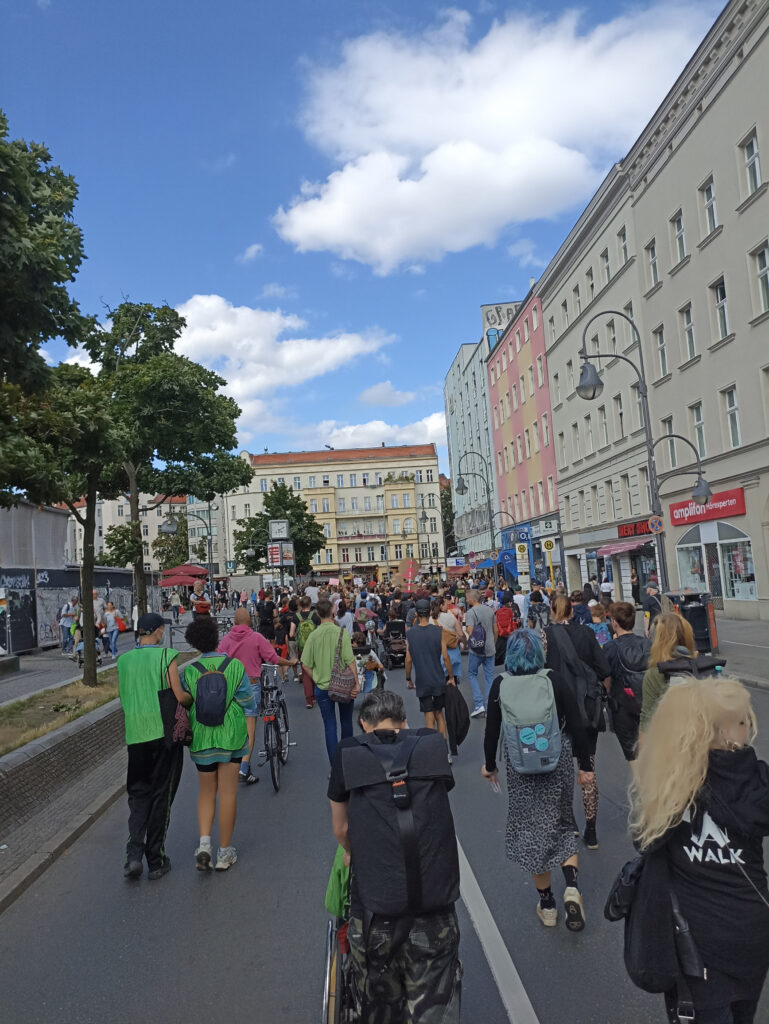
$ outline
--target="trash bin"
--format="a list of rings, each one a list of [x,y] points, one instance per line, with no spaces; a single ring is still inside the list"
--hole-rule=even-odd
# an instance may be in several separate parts
[[[695,649],[701,653],[716,653],[718,649],[718,641],[714,609],[711,592],[706,592],[684,591],[685,592],[670,592],[665,595],[673,602],[677,610],[690,624],[694,633]]]

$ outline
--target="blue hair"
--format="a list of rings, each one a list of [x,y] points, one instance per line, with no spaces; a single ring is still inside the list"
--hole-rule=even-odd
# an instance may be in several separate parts
[[[525,629],[520,629],[509,636],[504,664],[507,671],[514,675],[529,675],[535,673],[544,667],[545,658],[544,646],[540,638],[535,632]]]

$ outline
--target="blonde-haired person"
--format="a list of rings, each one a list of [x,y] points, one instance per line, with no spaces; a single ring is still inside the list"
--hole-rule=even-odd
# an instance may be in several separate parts
[[[769,961],[769,893],[763,861],[763,839],[769,832],[769,766],[758,759],[752,745],[757,725],[747,689],[735,679],[689,679],[667,689],[649,721],[638,756],[631,794],[631,830],[641,851],[665,851],[669,865],[669,880],[705,968],[704,977],[687,977],[698,1024],[753,1024]],[[668,880],[661,878],[658,897],[667,900]],[[668,1010],[676,1006],[676,994],[667,993]]]
[[[643,678],[643,690],[640,729],[645,731],[652,714],[669,683],[668,676],[660,667],[674,659],[686,658],[693,661],[696,656],[693,630],[688,621],[676,613],[670,612],[658,616],[654,625],[647,669]]]

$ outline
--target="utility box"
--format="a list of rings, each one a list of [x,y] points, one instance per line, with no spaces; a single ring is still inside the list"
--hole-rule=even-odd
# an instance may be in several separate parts
[[[714,608],[711,592],[686,591],[679,592],[670,592],[665,595],[676,606],[676,610],[688,621],[693,630],[696,650],[701,653],[718,653],[718,640]]]

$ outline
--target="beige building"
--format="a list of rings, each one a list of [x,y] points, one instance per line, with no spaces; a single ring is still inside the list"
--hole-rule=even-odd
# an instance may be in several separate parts
[[[144,565],[145,571],[159,571],[159,564],[152,551],[152,543],[158,535],[159,527],[170,511],[184,511],[187,499],[183,497],[167,497],[142,494],[140,498],[140,511]],[[128,498],[121,497],[113,500],[99,499],[96,511],[96,530],[94,546],[96,556],[104,551],[107,532],[111,527],[129,523],[130,513]],[[78,563],[82,562],[83,544],[83,528],[75,519],[73,515],[68,520],[67,540],[65,550],[65,562]]]
[[[226,552],[225,560],[234,572],[234,534],[238,529],[237,520],[258,514],[262,509],[264,495],[274,482],[284,483],[300,495],[325,532],[326,546],[314,558],[312,569],[323,577],[392,574],[401,558],[414,557],[426,571],[432,565],[445,569],[445,551],[440,510],[438,458],[434,444],[261,454],[240,453],[255,471],[251,485],[216,499],[212,517],[220,553]],[[193,503],[194,510],[207,512],[207,504]]]
[[[769,248],[769,197],[760,162],[769,160],[769,104],[767,97],[769,6],[761,0],[735,0],[727,6],[624,161],[614,167],[538,283],[546,326],[561,515],[569,585],[581,583],[588,572],[606,570],[614,579],[616,596],[630,596],[629,573],[634,566],[643,580],[659,568],[659,555],[648,525],[650,503],[646,445],[636,372],[621,356],[644,365],[652,425],[661,490],[670,587],[712,591],[717,608],[734,617],[769,618]],[[589,404],[576,395],[583,335],[589,353],[601,352],[602,394]],[[690,502],[697,466],[693,449],[666,434],[682,434],[697,449],[715,499],[706,507]],[[640,353],[628,323],[611,311],[625,312],[639,329]]]

